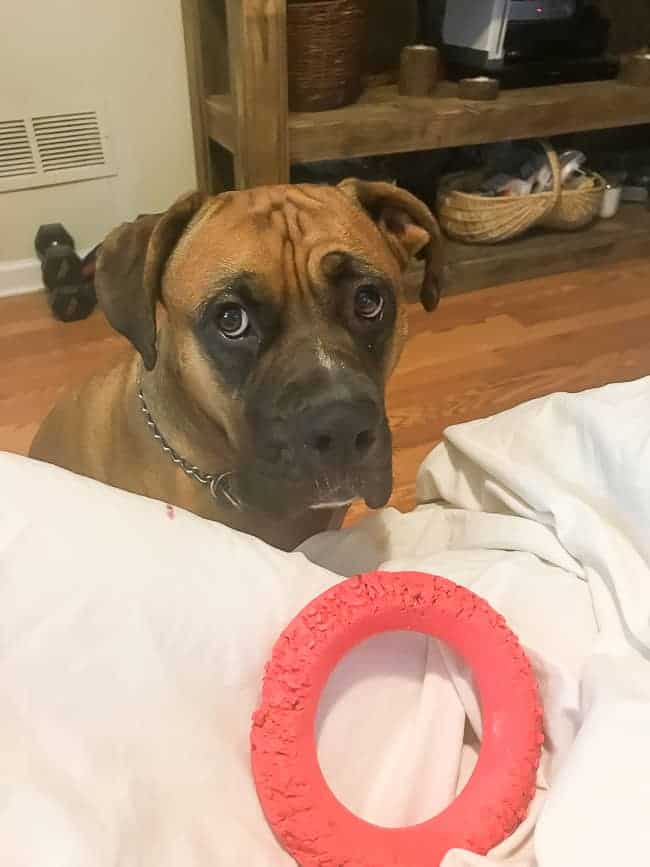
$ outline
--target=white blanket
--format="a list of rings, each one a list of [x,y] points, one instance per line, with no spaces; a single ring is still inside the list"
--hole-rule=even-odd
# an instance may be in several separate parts
[[[419,471],[419,509],[406,516],[387,509],[354,529],[313,538],[292,556],[193,516],[15,456],[0,456],[0,864],[17,867],[286,867],[294,862],[279,848],[259,809],[249,768],[248,737],[263,668],[277,634],[306,601],[344,575],[379,566],[435,572],[472,587],[504,614],[530,654],[542,686],[547,740],[534,803],[525,823],[486,859],[459,851],[448,853],[443,867],[470,867],[499,862],[515,867],[607,867],[647,863],[650,842],[650,551],[650,379],[571,396],[555,395],[489,419],[450,429]],[[380,824],[399,825],[425,819],[448,804],[470,774],[480,743],[480,715],[466,671],[446,649],[423,637],[398,633],[375,638],[348,655],[329,683],[322,704],[318,747],[323,770],[338,796],[357,813]]]

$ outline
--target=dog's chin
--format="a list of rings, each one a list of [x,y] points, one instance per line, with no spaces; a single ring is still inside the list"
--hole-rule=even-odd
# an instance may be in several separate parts
[[[281,476],[270,476],[263,473],[243,472],[235,475],[233,489],[244,508],[285,517],[290,517],[308,511],[335,511],[347,508],[358,500],[363,500],[369,509],[378,509],[386,505],[392,493],[392,468],[389,466],[375,471],[370,470],[358,478],[352,480],[344,478],[338,479],[317,478],[294,480]]]

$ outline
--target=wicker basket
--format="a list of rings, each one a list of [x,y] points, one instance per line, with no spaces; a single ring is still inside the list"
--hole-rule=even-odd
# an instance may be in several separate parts
[[[357,101],[362,89],[362,74],[365,56],[368,13],[368,0],[307,0],[307,2],[290,2],[287,6],[289,104],[291,111],[317,111],[336,108]]]
[[[446,233],[452,238],[469,243],[496,243],[516,237],[537,225],[555,229],[568,230],[581,228],[593,220],[599,212],[605,185],[604,179],[595,174],[596,185],[588,190],[562,190],[559,161],[554,149],[547,142],[541,142],[551,166],[553,186],[549,191],[521,196],[498,197],[494,198],[466,192],[470,189],[476,189],[487,176],[489,170],[459,173],[444,177],[439,184],[437,207],[439,220]]]
[[[594,186],[588,189],[568,190],[563,189],[555,206],[539,223],[542,227],[558,230],[569,231],[580,229],[592,222],[600,212],[602,201],[606,186],[605,178],[596,173],[590,173],[594,181]]]

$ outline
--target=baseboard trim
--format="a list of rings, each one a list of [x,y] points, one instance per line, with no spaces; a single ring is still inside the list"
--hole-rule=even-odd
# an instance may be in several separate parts
[[[44,289],[41,275],[40,260],[36,259],[29,259],[0,262],[0,297],[6,297],[19,294],[35,292]]]
[[[0,298],[42,291],[44,288],[41,273],[40,259],[32,259],[0,261]],[[82,261],[93,248],[77,251]]]

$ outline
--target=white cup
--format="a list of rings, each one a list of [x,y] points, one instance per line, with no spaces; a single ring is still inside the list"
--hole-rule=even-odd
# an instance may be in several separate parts
[[[607,183],[601,203],[600,217],[606,219],[615,216],[618,211],[620,203],[622,190],[621,186],[614,186]]]

